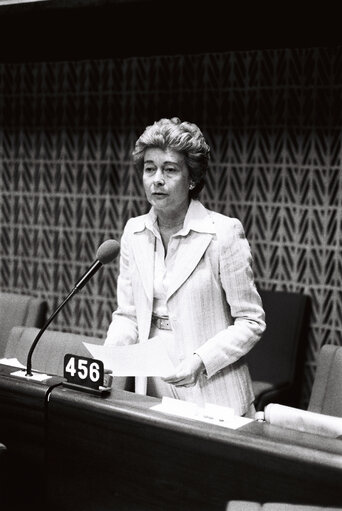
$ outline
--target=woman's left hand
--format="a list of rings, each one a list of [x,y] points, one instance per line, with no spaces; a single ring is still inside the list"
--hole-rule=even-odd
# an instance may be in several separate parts
[[[162,378],[166,383],[172,384],[176,386],[180,386],[189,387],[195,385],[200,375],[204,371],[205,367],[199,355],[193,354],[192,356],[187,358],[180,363],[176,368],[174,373],[168,375]]]

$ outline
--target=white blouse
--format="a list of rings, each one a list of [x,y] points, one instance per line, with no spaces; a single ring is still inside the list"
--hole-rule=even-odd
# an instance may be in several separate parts
[[[154,271],[154,289],[153,312],[154,313],[160,316],[168,316],[168,310],[166,300],[167,292],[169,284],[168,277],[171,268],[174,266],[178,247],[180,240],[179,236],[176,234],[170,238],[166,258],[165,255],[165,251],[158,227],[157,223],[154,224],[155,244]]]

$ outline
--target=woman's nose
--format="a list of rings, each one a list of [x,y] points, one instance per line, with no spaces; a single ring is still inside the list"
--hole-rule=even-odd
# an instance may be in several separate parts
[[[158,168],[154,176],[154,182],[158,184],[165,184],[165,181],[164,176],[162,170]]]

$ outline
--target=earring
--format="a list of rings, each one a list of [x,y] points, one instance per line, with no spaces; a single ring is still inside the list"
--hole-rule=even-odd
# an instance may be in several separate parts
[[[193,183],[192,181],[189,185],[189,190],[190,190],[194,189],[195,185],[194,181]]]

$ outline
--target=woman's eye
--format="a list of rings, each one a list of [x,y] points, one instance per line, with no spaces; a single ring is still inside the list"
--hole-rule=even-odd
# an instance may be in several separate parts
[[[154,167],[144,167],[144,172],[149,173],[151,173],[155,170]]]
[[[166,172],[171,173],[175,172],[176,170],[176,168],[174,167],[166,167],[165,170]]]

